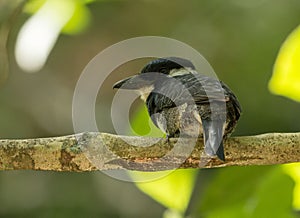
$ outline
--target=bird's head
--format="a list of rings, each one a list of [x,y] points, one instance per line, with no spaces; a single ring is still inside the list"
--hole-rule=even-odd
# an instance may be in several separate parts
[[[195,70],[194,65],[189,60],[177,57],[169,57],[165,58],[161,58],[153,60],[144,67],[139,74],[126,78],[114,84],[113,88],[119,89],[123,89],[136,90],[141,94],[141,98],[145,101],[147,98],[150,92],[154,89],[156,84],[162,80],[171,77],[178,76],[190,73]]]

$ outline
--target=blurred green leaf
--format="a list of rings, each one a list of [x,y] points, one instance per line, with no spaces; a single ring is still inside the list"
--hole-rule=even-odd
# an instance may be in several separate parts
[[[279,167],[261,166],[257,167],[234,167],[222,169],[218,175],[214,179],[205,190],[202,197],[199,201],[199,205],[195,212],[195,217],[221,217],[219,218],[239,217],[293,217],[292,208],[292,192],[294,184],[291,178]]]
[[[31,14],[33,14],[39,10],[39,8],[48,0],[29,0],[26,4],[24,8],[24,12]]]
[[[70,5],[70,6],[74,7],[72,16],[62,29],[61,32],[65,34],[77,34],[83,31],[87,28],[91,21],[91,15],[89,10],[86,5],[87,4],[94,2],[96,0],[66,0],[62,1],[58,1],[64,4],[67,1]],[[33,14],[37,12],[47,1],[54,1],[52,0],[30,0],[26,5],[24,9],[25,13]],[[57,10],[59,10],[61,6],[57,3]],[[57,16],[61,16],[64,14],[58,13]]]
[[[146,106],[144,104],[140,106],[140,107],[136,112],[131,122],[131,126],[134,132],[133,132],[130,134],[138,135],[154,137],[163,137],[165,134],[159,129],[154,125],[149,116],[147,110]]]
[[[298,26],[287,38],[283,44],[280,50],[274,66],[273,73],[272,77],[269,83],[269,88],[272,93],[290,98],[296,101],[300,101],[300,26]]]
[[[298,210],[300,210],[300,164],[298,163],[291,163],[293,164],[288,164],[282,165],[282,167],[286,173],[292,177],[295,183],[295,187],[293,193],[293,207]]]
[[[166,207],[182,213],[186,210],[194,187],[195,178],[197,174],[197,170],[192,169],[188,170],[187,168],[183,170],[176,170],[168,175],[160,179],[154,181],[137,183],[136,184],[139,189],[151,197],[158,202]],[[141,173],[144,174],[156,174],[154,173]]]
[[[83,31],[87,28],[90,23],[91,19],[91,15],[89,10],[86,6],[86,5],[82,3],[83,2],[76,0],[78,1],[74,1],[74,6],[75,8],[72,16],[70,19],[63,28],[62,31],[62,33],[69,34],[77,34]]]
[[[157,180],[148,182],[140,182],[136,183],[137,187],[142,191],[164,206],[173,210],[179,212],[183,214],[187,208],[194,186],[195,178],[197,174],[197,170],[191,169],[186,169],[182,170],[176,170],[172,172],[166,176]],[[130,175],[134,178],[138,176],[140,177],[144,175],[146,178],[150,175],[160,174],[159,173],[145,172],[139,173],[141,172],[133,172],[135,173]]]
[[[177,211],[170,209],[168,209],[164,212],[163,217],[164,218],[183,218],[184,215],[181,213]]]
[[[276,167],[265,175],[265,179],[259,184],[256,192],[253,196],[254,199],[257,199],[256,203],[255,208],[253,208],[252,214],[250,213],[252,217],[267,217],[271,215],[273,217],[277,216],[278,217],[293,217],[293,209],[292,204],[294,183],[290,177],[284,174],[281,168]],[[276,205],[276,207],[273,206]]]
[[[19,32],[17,39],[15,51],[15,55],[17,63],[24,71],[31,72],[36,72],[43,68],[47,60],[50,53],[54,47],[58,38],[61,33],[72,34],[77,34],[83,31],[87,27],[90,22],[90,14],[89,10],[86,6],[86,1],[82,0],[49,0],[45,1],[39,0],[29,1],[26,7],[26,11],[33,14],[23,25]]]

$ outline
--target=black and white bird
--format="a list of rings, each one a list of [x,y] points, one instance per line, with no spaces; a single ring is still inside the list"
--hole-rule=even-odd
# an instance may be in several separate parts
[[[221,160],[225,160],[223,141],[233,132],[241,113],[241,107],[236,97],[227,85],[215,78],[198,73],[192,63],[188,60],[176,57],[154,59],[150,62],[141,70],[140,74],[124,79],[114,84],[113,88],[136,90],[140,92],[141,99],[145,101],[150,116],[154,124],[159,128],[166,133],[167,137],[203,137],[205,154],[211,157],[217,156]]]

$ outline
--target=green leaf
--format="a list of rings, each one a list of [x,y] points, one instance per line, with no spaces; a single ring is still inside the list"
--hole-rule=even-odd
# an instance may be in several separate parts
[[[132,134],[141,136],[158,137],[164,137],[165,135],[163,132],[154,125],[149,116],[148,113],[146,106],[144,104],[140,106],[140,107],[136,112],[133,119],[132,118],[131,124],[132,130],[135,131],[130,133]]]
[[[62,1],[57,1],[57,3],[53,4],[54,3],[51,4],[57,12],[56,16],[65,16],[65,13],[61,12],[63,11],[67,11],[65,5],[68,4],[68,9],[72,8],[72,14],[70,18],[64,26],[61,31],[61,33],[68,34],[77,34],[84,31],[88,26],[90,23],[91,19],[91,15],[90,11],[87,7],[86,4],[93,2],[95,1],[93,0],[64,0]],[[27,13],[31,14],[35,14],[45,3],[53,2],[56,0],[30,0],[25,6],[24,11]]]
[[[293,217],[293,209],[292,204],[294,183],[290,177],[284,174],[284,172],[281,168],[277,167],[266,174],[264,179],[259,185],[256,191],[253,196],[253,199],[257,199],[257,201],[254,205],[253,211],[251,215],[253,217],[267,217],[271,215],[273,217]],[[276,207],[273,206],[276,205]]]
[[[203,216],[204,217],[218,217],[222,218],[237,217],[243,217],[247,218],[258,217],[293,217],[292,210],[292,192],[294,184],[292,180],[280,167],[264,166],[257,167],[253,166],[251,167],[233,167],[222,169],[218,175],[213,178],[213,179],[205,189],[203,196],[199,200],[197,209],[195,211],[195,217]]]
[[[191,169],[186,169],[182,170],[169,171],[170,174],[162,178],[158,179],[154,181],[146,182],[140,182],[136,183],[137,187],[142,191],[164,206],[175,211],[179,212],[183,214],[185,211],[188,205],[194,186],[195,179],[197,174],[197,170]],[[144,178],[149,178],[149,176],[159,176],[159,172],[133,172],[133,174],[131,173],[132,178],[137,178],[137,176],[140,178],[144,176]]]
[[[29,0],[26,4],[24,8],[24,12],[31,14],[33,14],[39,10],[42,5],[44,5],[47,0]]]
[[[291,163],[293,164],[288,164],[282,165],[283,170],[289,175],[292,177],[295,183],[295,187],[293,193],[293,207],[298,210],[300,210],[300,164],[298,163]]]
[[[80,1],[76,0],[75,1],[73,0],[74,2],[74,11],[72,16],[70,19],[63,28],[62,31],[62,33],[69,34],[77,34],[84,31],[88,26],[90,23],[91,19],[91,15],[89,10],[86,6],[85,4]]]
[[[279,53],[274,66],[273,73],[272,77],[269,82],[269,88],[272,93],[290,98],[296,101],[300,101],[300,26],[298,26],[287,38],[280,49]]]

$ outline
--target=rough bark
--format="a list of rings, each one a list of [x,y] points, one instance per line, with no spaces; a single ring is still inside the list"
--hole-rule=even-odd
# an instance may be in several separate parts
[[[103,170],[126,169],[142,171],[155,171],[172,169],[177,168],[207,168],[231,166],[262,165],[267,165],[288,163],[300,161],[300,133],[272,133],[253,136],[233,137],[228,139],[224,144],[226,159],[225,163],[216,159],[203,156],[203,141],[199,139],[186,138],[179,141],[176,139],[161,139],[144,137],[122,136],[104,133],[83,133],[79,134],[50,138],[24,139],[4,139],[0,140],[0,170],[17,170],[21,169],[38,170],[67,171],[84,171]],[[192,152],[188,152],[192,144]]]

